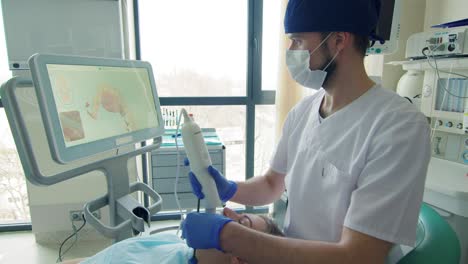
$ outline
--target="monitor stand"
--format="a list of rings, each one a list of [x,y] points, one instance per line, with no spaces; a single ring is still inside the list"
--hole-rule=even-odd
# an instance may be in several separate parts
[[[141,233],[145,231],[145,222],[149,227],[151,216],[161,210],[162,202],[161,196],[144,183],[138,182],[130,184],[127,164],[130,157],[125,155],[114,159],[108,160],[102,164],[102,170],[106,176],[107,182],[108,193],[103,196],[85,204],[84,211],[86,220],[103,235],[107,237],[112,238],[117,242]],[[110,220],[110,226],[104,224],[91,213],[105,206],[109,206]],[[132,194],[138,191],[140,191],[152,198],[154,202],[150,207],[146,208],[137,201]]]

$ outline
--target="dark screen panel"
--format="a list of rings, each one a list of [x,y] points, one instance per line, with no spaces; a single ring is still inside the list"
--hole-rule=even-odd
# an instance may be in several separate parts
[[[382,0],[382,3],[380,17],[377,28],[377,35],[385,40],[390,40],[392,25],[393,16],[394,14],[395,0]]]

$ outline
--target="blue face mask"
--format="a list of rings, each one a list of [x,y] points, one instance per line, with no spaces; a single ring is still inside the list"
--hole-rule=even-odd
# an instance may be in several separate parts
[[[326,41],[330,37],[332,33],[330,33],[311,53],[307,50],[286,50],[286,63],[289,71],[293,79],[298,83],[305,87],[317,90],[321,88],[326,79],[327,75],[326,69],[330,66],[335,59],[339,53],[339,51],[335,54],[328,64],[321,70],[310,70],[310,56],[318,50]]]

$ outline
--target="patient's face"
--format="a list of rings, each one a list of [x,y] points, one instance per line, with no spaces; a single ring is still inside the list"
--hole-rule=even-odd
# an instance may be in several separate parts
[[[267,224],[264,219],[257,215],[251,214],[239,214],[232,210],[226,207],[223,211],[223,214],[227,217],[240,224],[246,227],[262,232],[266,232],[267,228]],[[245,263],[237,257],[224,253],[215,249],[211,249],[209,250],[197,250],[196,253],[199,264],[224,263],[236,264],[237,263]]]

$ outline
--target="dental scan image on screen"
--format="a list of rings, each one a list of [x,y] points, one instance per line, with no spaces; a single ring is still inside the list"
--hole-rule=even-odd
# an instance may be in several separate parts
[[[125,134],[144,129],[158,126],[158,116],[156,112],[148,71],[143,68],[132,68],[97,66],[67,65],[47,64],[47,68],[55,102],[58,113],[66,147],[78,145]]]

